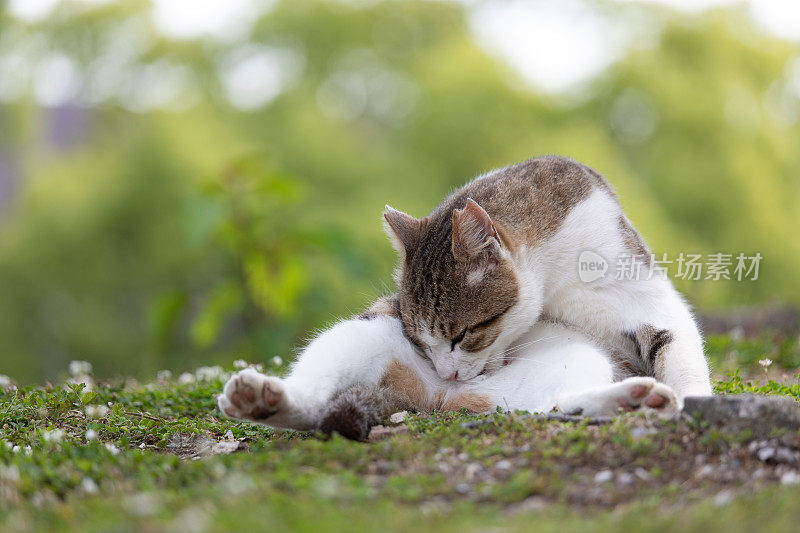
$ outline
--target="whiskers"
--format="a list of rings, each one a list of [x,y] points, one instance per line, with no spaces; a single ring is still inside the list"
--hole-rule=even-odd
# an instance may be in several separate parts
[[[558,336],[551,336],[537,339],[512,346],[500,352],[498,352],[489,356],[486,361],[486,365],[493,363],[504,362],[510,358],[516,360],[534,360],[531,358],[527,358],[511,357],[515,354],[530,347],[535,344],[549,340],[553,340],[558,338]]]

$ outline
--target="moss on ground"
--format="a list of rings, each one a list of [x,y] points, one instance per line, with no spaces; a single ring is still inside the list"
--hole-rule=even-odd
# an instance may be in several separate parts
[[[393,530],[450,531],[503,526],[511,530],[660,530],[667,529],[710,530],[793,529],[800,518],[800,487],[793,485],[795,466],[759,460],[753,452],[751,434],[730,435],[696,423],[660,421],[630,414],[606,424],[543,421],[518,413],[478,417],[455,413],[436,413],[431,417],[410,416],[403,431],[377,443],[361,444],[337,438],[322,440],[308,434],[274,432],[270,429],[220,418],[214,401],[228,373],[208,368],[175,380],[167,376],[145,385],[132,382],[92,383],[91,391],[78,382],[0,391],[0,529],[126,530],[228,530],[236,528],[313,531]],[[737,373],[717,380],[716,388],[721,393],[749,392],[782,394],[800,399],[798,377],[786,378],[797,351],[797,342],[790,346],[719,339],[709,343],[712,362],[718,368],[745,352]],[[800,436],[790,432],[775,436],[786,447],[800,450]],[[776,352],[779,356],[772,367],[757,364]],[[780,373],[781,380],[769,381],[770,373]]]

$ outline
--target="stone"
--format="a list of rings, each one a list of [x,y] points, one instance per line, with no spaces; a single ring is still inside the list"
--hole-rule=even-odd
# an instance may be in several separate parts
[[[716,428],[732,432],[752,431],[755,438],[767,438],[777,427],[793,431],[800,429],[800,403],[789,397],[772,395],[739,394],[702,397],[687,397],[684,401],[684,414],[692,419],[705,421]]]
[[[475,463],[471,463],[466,466],[465,472],[465,477],[467,480],[471,480],[475,479],[482,470],[481,464]]]
[[[756,455],[759,460],[766,463],[775,464],[787,464],[800,465],[800,452],[781,445],[778,439],[771,439],[767,441],[754,441],[750,443],[748,450]]]
[[[614,473],[610,470],[604,470],[597,473],[594,478],[594,482],[598,484],[602,484],[611,481],[614,477]]]
[[[800,484],[800,474],[796,471],[792,470],[784,473],[780,479],[781,484],[786,485],[795,485]]]
[[[230,441],[226,440],[227,441],[221,441],[213,444],[210,454],[215,455],[223,455],[232,453],[240,449],[240,442],[234,440]]]
[[[409,430],[407,426],[395,426],[389,427],[381,425],[377,425],[372,427],[367,440],[370,442],[375,442],[380,441],[398,434],[408,433]]]
[[[511,470],[512,466],[511,462],[507,460],[501,460],[495,464],[495,468],[499,470]]]
[[[539,496],[532,496],[517,504],[509,506],[506,511],[510,515],[525,513],[537,512],[545,510],[547,506],[547,501],[543,498]]]
[[[389,418],[389,422],[392,424],[400,424],[404,422],[408,414],[408,411],[402,411],[392,414]]]
[[[635,482],[635,476],[627,472],[620,472],[617,476],[617,481],[620,485],[627,486],[631,485]]]
[[[713,501],[714,506],[719,507],[724,506],[728,504],[734,499],[735,494],[731,489],[726,489],[718,493],[714,496]]]

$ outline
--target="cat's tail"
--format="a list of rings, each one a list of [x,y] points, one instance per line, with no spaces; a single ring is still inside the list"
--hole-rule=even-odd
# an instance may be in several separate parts
[[[357,385],[343,391],[333,398],[324,415],[319,429],[329,435],[335,432],[349,439],[360,441],[366,441],[371,428],[376,425],[395,412],[409,408],[408,402],[385,386],[361,386]]]

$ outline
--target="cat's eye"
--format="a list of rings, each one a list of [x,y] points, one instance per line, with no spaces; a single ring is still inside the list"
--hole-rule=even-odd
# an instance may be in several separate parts
[[[451,343],[451,352],[454,351],[456,345],[461,342],[464,338],[467,332],[467,328],[463,329],[458,335],[452,338]]]

